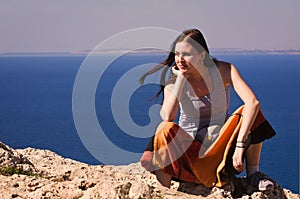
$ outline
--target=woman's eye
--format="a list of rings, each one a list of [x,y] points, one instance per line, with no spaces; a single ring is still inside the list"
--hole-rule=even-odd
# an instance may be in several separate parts
[[[175,56],[180,57],[178,56],[187,57],[193,55],[190,53],[182,53],[180,54],[179,52],[175,52]]]

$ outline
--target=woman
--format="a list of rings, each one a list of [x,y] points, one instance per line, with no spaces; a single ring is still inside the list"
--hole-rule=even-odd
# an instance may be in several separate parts
[[[195,28],[183,32],[173,43],[168,57],[163,63],[142,76],[141,81],[148,75],[166,66],[172,67],[172,73],[166,85],[161,87],[164,97],[160,114],[163,121],[159,126],[142,157],[141,162],[144,167],[155,174],[159,182],[166,187],[170,187],[171,179],[174,179],[202,184],[208,187],[225,185],[234,173],[239,173],[246,170],[249,183],[262,191],[273,188],[273,183],[267,176],[259,172],[259,164],[262,142],[266,139],[273,137],[275,133],[260,111],[259,102],[252,91],[242,78],[234,65],[218,60],[211,60],[206,42],[201,32]],[[230,84],[245,104],[234,116],[239,118],[234,130],[228,132],[234,122],[228,114],[229,88]],[[173,122],[177,117],[180,108],[179,124]],[[228,134],[226,139],[221,138],[224,134]],[[244,164],[244,157],[246,161],[246,168]],[[163,75],[167,74],[165,68]]]

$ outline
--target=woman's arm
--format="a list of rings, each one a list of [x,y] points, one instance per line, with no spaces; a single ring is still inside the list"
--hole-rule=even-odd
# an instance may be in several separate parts
[[[260,107],[258,106],[260,105],[255,95],[248,85],[245,82],[240,75],[236,68],[232,65],[231,65],[230,69],[231,83],[234,89],[238,95],[244,103],[244,107],[242,115],[243,115],[243,123],[242,123],[240,131],[238,135],[238,141],[245,141],[252,125],[255,119]]]
[[[186,81],[185,77],[181,74],[179,73],[175,74],[177,75],[176,80],[174,84],[168,84],[164,89],[164,99],[162,107],[160,113],[160,115],[163,121],[172,121],[176,119],[178,112],[179,103],[179,99],[182,93],[183,88]]]
[[[260,106],[259,102],[256,97],[255,95],[250,88],[242,78],[239,73],[237,69],[232,65],[230,65],[230,82],[238,95],[244,103],[244,108],[242,113],[243,117],[243,121],[238,135],[237,140],[239,142],[245,142],[249,132],[259,110]],[[245,149],[236,147],[233,157],[233,164],[236,170],[240,172],[244,170],[244,166],[242,158]]]

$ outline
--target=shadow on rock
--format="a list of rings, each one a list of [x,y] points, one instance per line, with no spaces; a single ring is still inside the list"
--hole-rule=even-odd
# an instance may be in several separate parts
[[[211,193],[211,189],[208,188],[203,185],[194,183],[184,182],[180,182],[179,186],[177,190],[178,191],[194,195],[207,197]]]
[[[177,190],[178,191],[189,194],[206,197],[209,196],[221,196],[225,198],[227,197],[232,198],[241,198],[245,196],[247,196],[251,198],[267,198],[286,199],[288,198],[284,190],[276,181],[272,180],[274,184],[274,188],[272,190],[264,191],[260,191],[256,188],[255,188],[251,185],[249,185],[247,179],[242,177],[243,178],[236,178],[233,182],[229,183],[224,186],[220,188],[215,187],[211,188],[208,188],[202,185],[197,184],[193,183],[184,182],[180,182],[179,186]]]
[[[233,193],[232,196],[236,198],[238,198],[247,195],[252,197],[274,198],[287,199],[287,197],[284,190],[276,181],[272,180],[272,181],[274,184],[274,188],[270,190],[266,191],[260,191],[256,188],[251,185],[249,185],[246,178],[237,178],[233,183],[235,188]]]

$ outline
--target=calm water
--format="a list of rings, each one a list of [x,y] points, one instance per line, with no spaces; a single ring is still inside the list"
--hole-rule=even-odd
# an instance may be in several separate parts
[[[52,150],[63,156],[68,157],[91,164],[100,164],[85,148],[79,138],[74,124],[72,112],[72,94],[75,77],[85,57],[72,55],[38,56],[0,56],[0,141],[16,148],[32,147]],[[244,78],[255,92],[259,99],[265,115],[277,133],[274,138],[265,142],[262,154],[260,169],[269,175],[285,187],[299,193],[299,114],[300,110],[299,101],[300,55],[221,55],[215,57],[235,64]],[[96,94],[96,108],[98,120],[112,142],[124,149],[135,152],[142,152],[149,139],[134,139],[121,131],[114,121],[110,108],[110,102],[112,90],[117,81],[125,72],[134,67],[141,64],[161,61],[162,55],[148,54],[150,55],[132,55],[124,56],[112,63],[100,80]],[[148,110],[151,105],[158,102],[149,98],[158,90],[158,85],[147,85],[136,90],[133,95],[129,105],[132,118],[137,125],[145,125],[149,123]],[[231,110],[241,105],[240,100],[232,93],[231,100]]]

